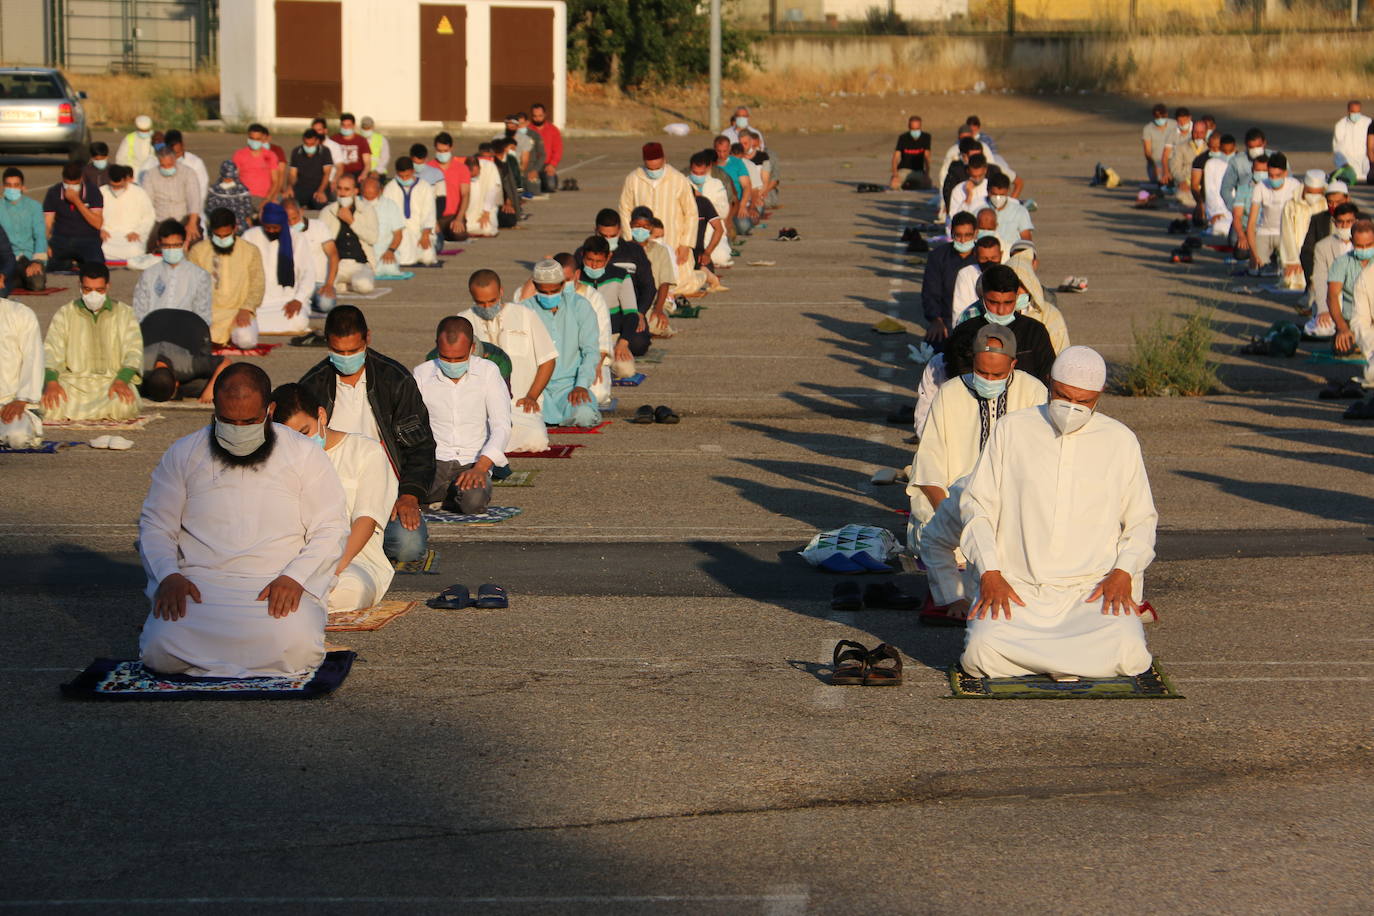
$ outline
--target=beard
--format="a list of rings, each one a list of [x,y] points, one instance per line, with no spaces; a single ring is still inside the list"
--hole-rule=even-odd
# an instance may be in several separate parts
[[[210,450],[213,458],[228,467],[235,467],[255,470],[263,466],[271,455],[274,448],[276,437],[273,422],[265,424],[265,440],[258,448],[244,456],[237,456],[228,451],[219,441],[215,434],[213,421],[207,428]]]

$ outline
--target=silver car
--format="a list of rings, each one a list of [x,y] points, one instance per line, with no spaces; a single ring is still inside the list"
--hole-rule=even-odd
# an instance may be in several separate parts
[[[70,158],[84,157],[90,141],[90,132],[82,101],[87,93],[75,91],[59,70],[45,68],[0,68],[0,153],[31,153],[62,152]]]

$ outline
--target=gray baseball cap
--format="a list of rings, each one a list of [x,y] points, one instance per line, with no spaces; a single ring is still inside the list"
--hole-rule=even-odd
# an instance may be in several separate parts
[[[972,353],[989,352],[1006,355],[1014,359],[1017,351],[1017,345],[1015,336],[1011,329],[1007,327],[989,323],[980,328],[976,332],[972,349]],[[990,344],[995,340],[1000,346]]]

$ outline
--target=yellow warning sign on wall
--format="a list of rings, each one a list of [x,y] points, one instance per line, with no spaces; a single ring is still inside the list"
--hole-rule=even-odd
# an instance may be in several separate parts
[[[440,20],[436,28],[436,33],[440,35],[455,35],[453,27],[447,15],[443,15]]]

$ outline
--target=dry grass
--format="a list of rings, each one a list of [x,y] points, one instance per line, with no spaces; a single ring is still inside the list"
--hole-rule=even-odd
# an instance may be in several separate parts
[[[96,125],[131,130],[134,118],[140,114],[150,114],[160,128],[175,126],[187,128],[187,122],[206,117],[209,103],[217,104],[219,89],[219,76],[217,72],[166,74],[150,77],[121,74],[96,75],[68,73],[67,77],[76,89],[88,92],[87,109],[88,115]]]

